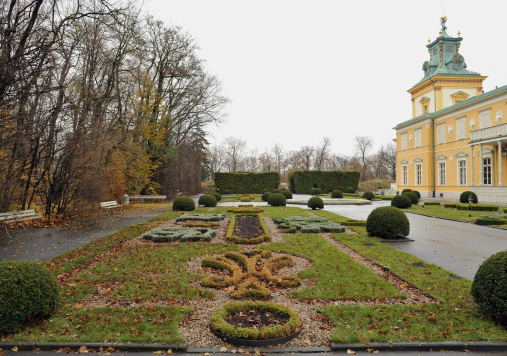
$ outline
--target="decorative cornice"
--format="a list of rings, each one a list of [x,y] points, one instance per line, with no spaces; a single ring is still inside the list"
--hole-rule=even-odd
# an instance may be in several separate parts
[[[408,161],[404,159],[404,160],[401,161],[400,164],[408,164]]]
[[[414,162],[422,162],[423,160],[419,157],[418,157],[414,159]]]
[[[479,110],[478,109],[478,113],[487,112],[485,111],[489,111],[493,108],[491,107],[487,108]]]
[[[481,86],[477,87],[477,89],[478,91],[482,91],[484,89],[482,88],[484,87]]]
[[[468,154],[462,151],[461,151],[455,155],[456,158],[465,157],[469,156],[468,155]]]
[[[448,158],[444,155],[440,155],[435,159],[438,160],[445,160]]]
[[[441,91],[442,87],[443,86],[435,86],[434,90],[435,88],[435,91]]]

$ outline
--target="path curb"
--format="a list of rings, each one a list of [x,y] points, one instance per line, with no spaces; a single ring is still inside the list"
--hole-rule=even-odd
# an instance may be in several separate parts
[[[502,230],[507,230],[504,228],[499,227],[492,225],[478,225],[471,221],[466,221],[455,219],[440,217],[429,215],[421,213],[415,212],[403,211],[406,213],[414,214],[427,217],[445,220],[458,222],[476,225],[479,226],[487,227]]]
[[[378,351],[461,351],[465,350],[483,352],[490,352],[503,351],[507,350],[507,342],[468,342],[444,341],[442,342],[397,342],[391,343],[349,344],[341,344],[331,343],[331,347],[278,347],[274,348],[254,347],[240,347],[244,350],[253,353],[257,351],[264,353],[324,353],[332,351],[347,352],[347,350],[356,351],[365,351],[368,349]],[[238,349],[239,347],[228,347],[226,352],[220,351],[220,348],[188,348],[186,344],[173,345],[163,344],[121,343],[100,343],[58,342],[37,342],[33,343],[25,342],[0,342],[0,349],[8,351],[17,345],[18,351],[32,351],[36,349],[43,351],[50,351],[68,348],[72,350],[77,350],[83,346],[91,350],[97,350],[102,347],[105,350],[110,347],[123,351],[136,352],[146,352],[171,349],[174,352],[198,353],[200,354],[209,353],[229,354],[234,349]]]

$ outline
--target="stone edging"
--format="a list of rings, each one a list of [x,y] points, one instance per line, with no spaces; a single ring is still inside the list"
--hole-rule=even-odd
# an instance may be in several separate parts
[[[334,351],[345,352],[348,350],[355,351],[365,351],[368,349],[378,351],[437,351],[441,350],[448,351],[461,351],[465,350],[486,352],[503,351],[507,350],[507,342],[486,342],[482,341],[474,342],[446,341],[440,342],[405,342],[383,343],[357,344],[341,344],[331,343],[331,347],[287,347],[265,348],[242,347],[246,351],[253,352],[257,351],[267,353],[313,353]],[[166,350],[170,349],[175,352],[199,353],[230,353],[230,350],[223,352],[218,348],[187,348],[186,344],[175,345],[161,344],[121,343],[82,343],[74,342],[70,343],[62,342],[31,343],[27,342],[0,342],[0,348],[7,351],[17,346],[18,351],[32,351],[36,349],[43,351],[51,351],[63,348],[69,348],[72,350],[77,350],[84,345],[88,349],[97,350],[101,347],[105,350],[110,347],[124,351],[136,352]]]
[[[458,222],[470,224],[470,223],[475,225],[480,226],[492,228],[502,230],[507,231],[507,229],[491,225],[478,225],[471,221],[466,221],[455,219],[440,217],[428,215],[416,212],[412,212],[401,210],[406,213],[414,214],[427,217],[435,218],[445,220]]]

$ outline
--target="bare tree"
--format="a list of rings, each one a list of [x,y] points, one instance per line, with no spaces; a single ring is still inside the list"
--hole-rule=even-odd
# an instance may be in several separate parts
[[[215,172],[219,172],[223,169],[225,161],[225,152],[223,146],[214,145],[209,149],[207,150],[206,155],[207,167],[211,180],[215,180]]]
[[[242,165],[242,161],[246,150],[246,141],[244,141],[240,138],[230,136],[225,139],[223,144],[227,159],[226,162],[229,171],[238,171]]]
[[[355,142],[356,153],[357,153],[362,164],[362,169],[363,173],[361,178],[363,182],[366,178],[366,171],[368,167],[368,152],[372,149],[373,145],[373,138],[366,136],[357,136],[354,138]]]
[[[263,153],[259,156],[260,170],[263,171],[270,171],[274,169],[274,159],[270,153],[266,149],[264,153]]]
[[[323,169],[326,159],[328,158],[331,141],[329,137],[324,137],[322,141],[319,146],[315,147],[314,156],[314,163],[315,169],[319,170]]]
[[[302,165],[303,170],[310,170],[312,166],[312,163],[315,150],[312,146],[303,146],[299,152],[301,157]]]
[[[257,170],[259,166],[259,156],[258,151],[259,150],[255,149],[250,151],[249,155],[245,157],[244,162],[244,167],[245,171],[252,172],[258,171]]]
[[[386,170],[387,170],[389,178],[393,180],[396,180],[396,174],[397,156],[396,152],[397,148],[395,143],[389,143],[384,146],[382,146],[382,149],[384,153]]]

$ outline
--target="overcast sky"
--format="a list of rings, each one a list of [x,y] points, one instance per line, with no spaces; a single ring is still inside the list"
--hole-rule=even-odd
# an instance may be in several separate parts
[[[325,135],[332,139],[331,149],[334,153],[353,154],[353,136],[372,136],[376,148],[391,141],[395,136],[394,125],[411,118],[412,111],[410,97],[407,91],[423,77],[422,63],[430,58],[425,44],[439,36],[442,0],[415,1],[411,0],[366,0],[360,1],[316,0],[309,1],[287,0],[146,0],[144,10],[168,24],[180,26],[193,36],[200,48],[199,54],[207,63],[207,70],[221,79],[224,94],[232,101],[226,108],[227,121],[217,127],[209,127],[210,143],[221,143],[226,136],[240,137],[248,143],[248,148],[263,150],[278,142],[287,150],[298,150],[301,146],[318,144]],[[485,92],[507,84],[507,54],[505,17],[507,2],[490,0],[477,1],[463,0],[443,0],[449,35],[456,37],[459,29],[463,38],[460,52],[465,58],[468,69],[489,77],[484,84]]]

